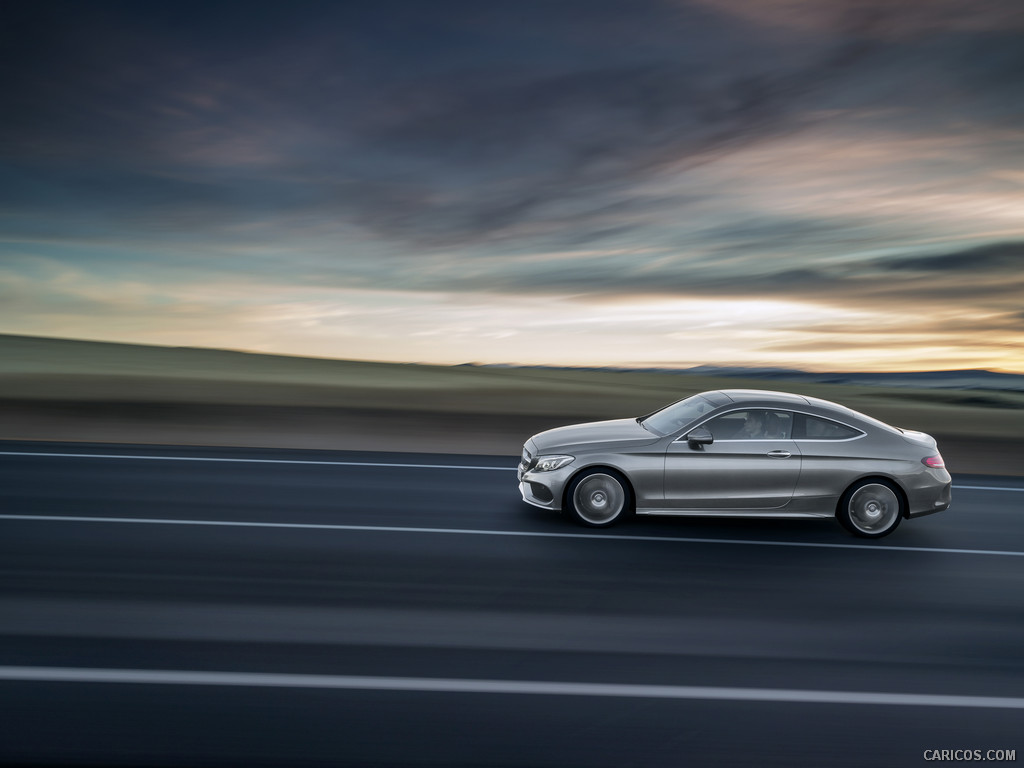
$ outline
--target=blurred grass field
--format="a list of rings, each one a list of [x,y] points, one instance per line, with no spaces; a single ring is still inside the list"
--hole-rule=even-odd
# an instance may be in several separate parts
[[[624,371],[399,364],[294,357],[205,349],[162,347],[0,335],[0,438],[227,445],[516,454],[525,438],[544,428],[586,420],[640,415],[695,392],[724,388],[782,389],[836,401],[895,425],[935,434],[948,461],[957,453],[961,471],[1024,474],[1024,392],[898,388]]]

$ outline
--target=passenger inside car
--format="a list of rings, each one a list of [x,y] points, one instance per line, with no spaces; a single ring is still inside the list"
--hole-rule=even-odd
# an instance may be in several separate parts
[[[765,414],[763,411],[749,411],[745,422],[743,426],[735,436],[736,439],[759,439],[767,437]]]

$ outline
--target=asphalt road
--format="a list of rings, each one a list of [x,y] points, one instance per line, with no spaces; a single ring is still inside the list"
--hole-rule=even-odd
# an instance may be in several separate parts
[[[925,750],[1010,750],[1024,762],[1024,483],[1018,478],[955,476],[954,505],[946,512],[909,522],[879,543],[852,539],[832,521],[635,519],[608,531],[591,532],[518,500],[512,458],[457,456],[170,448],[0,442],[0,763],[47,765],[393,765],[444,766],[927,765]]]

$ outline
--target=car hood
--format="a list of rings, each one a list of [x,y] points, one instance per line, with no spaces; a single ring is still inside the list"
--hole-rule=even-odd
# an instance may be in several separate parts
[[[539,452],[549,452],[556,449],[563,450],[580,444],[611,443],[621,444],[625,442],[639,444],[654,442],[660,438],[647,430],[634,419],[630,418],[579,424],[557,428],[540,433],[531,438]]]

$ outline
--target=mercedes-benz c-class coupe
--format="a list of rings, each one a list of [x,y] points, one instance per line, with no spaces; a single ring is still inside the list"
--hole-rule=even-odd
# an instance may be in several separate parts
[[[633,512],[643,515],[804,518],[835,517],[846,530],[857,536],[876,538],[892,533],[902,520],[946,510],[951,503],[951,478],[931,435],[897,428],[833,402],[795,394],[754,390],[719,390],[694,395],[642,417],[572,425],[539,433],[526,441],[518,471],[519,487],[524,501],[549,510],[565,510],[581,525],[607,527]]]

